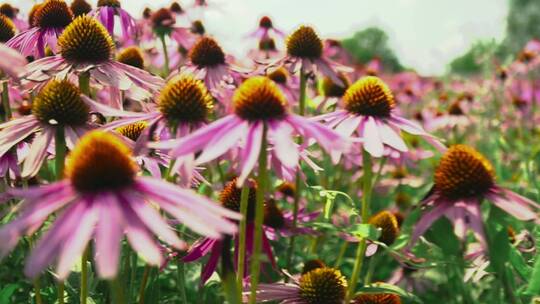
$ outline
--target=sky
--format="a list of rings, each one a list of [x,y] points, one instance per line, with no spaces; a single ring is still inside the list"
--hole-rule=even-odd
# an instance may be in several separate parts
[[[283,0],[206,0],[214,5],[215,9],[208,12],[203,16],[208,33],[214,35],[223,46],[225,50],[238,55],[250,42],[244,39],[245,34],[255,28],[261,16],[268,15],[273,19],[275,26],[287,32],[291,31],[302,24],[313,25],[324,38],[346,38],[356,31],[372,26],[377,26],[386,31],[390,38],[390,45],[404,65],[415,69],[423,75],[434,75],[443,73],[451,60],[467,51],[472,43],[480,39],[484,40],[495,39],[499,41],[503,38],[506,25],[505,21],[508,9],[508,0]],[[123,7],[138,17],[145,6],[155,9],[170,4],[171,0],[121,0]],[[189,6],[193,0],[178,0],[182,6]],[[20,6],[31,5],[30,0],[18,0]]]

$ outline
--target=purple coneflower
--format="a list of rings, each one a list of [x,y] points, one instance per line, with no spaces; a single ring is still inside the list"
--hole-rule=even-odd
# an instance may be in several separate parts
[[[122,40],[129,40],[135,32],[135,20],[128,12],[121,8],[120,0],[98,0],[97,4],[97,8],[91,11],[88,15],[95,16],[104,25],[111,36],[114,36],[115,20],[115,16],[119,16],[122,32]]]
[[[191,48],[195,40],[195,37],[192,33],[190,28],[182,27],[175,26],[176,18],[170,10],[166,8],[161,8],[153,13],[150,18],[151,23],[153,31],[158,38],[163,39],[167,36],[173,39],[180,45],[184,48],[187,49]]]
[[[336,106],[343,96],[350,85],[350,81],[344,74],[340,73],[339,76],[343,85],[339,85],[333,82],[330,77],[325,77],[322,79],[320,87],[321,95],[312,100],[317,104],[317,111],[321,112],[325,112],[329,107]]]
[[[186,73],[195,75],[196,78],[203,80],[210,91],[214,91],[222,86],[224,84],[231,84],[234,80],[233,75],[238,72],[232,65],[232,58],[226,56],[219,44],[212,38],[203,35],[193,46],[188,53],[189,60],[186,66],[180,69],[180,73]]]
[[[181,259],[185,262],[193,262],[198,260],[210,253],[210,257],[201,271],[201,284],[205,284],[217,268],[218,263],[222,253],[222,248],[226,243],[220,239],[206,237],[192,245],[187,255]],[[247,270],[250,262],[253,250],[254,236],[254,226],[253,221],[255,210],[255,193],[257,190],[257,183],[253,180],[249,180],[249,187],[246,234],[246,239],[245,243],[246,249],[246,254],[244,262],[245,267],[242,269]],[[226,184],[220,195],[219,199],[223,207],[236,212],[240,212],[241,189],[236,186],[236,178]],[[268,239],[265,232],[262,235],[262,248],[273,267],[276,267],[274,256]],[[239,234],[233,234],[235,259],[235,264],[237,267],[237,263],[239,248]],[[248,272],[244,271],[244,277],[248,277]],[[266,205],[265,208],[265,219],[267,219],[266,212]]]
[[[348,149],[348,141],[333,131],[321,124],[291,113],[287,110],[287,100],[274,82],[267,77],[257,76],[248,79],[236,90],[232,99],[233,114],[228,115],[206,126],[183,138],[160,143],[152,143],[153,147],[158,148],[171,149],[170,156],[177,157],[202,151],[195,161],[199,164],[210,161],[222,155],[232,148],[240,147],[241,173],[238,180],[241,185],[256,165],[260,150],[264,131],[267,127],[267,137],[272,148],[271,153],[273,160],[273,165],[280,164],[292,170],[297,170],[299,155],[299,146],[293,142],[293,133],[316,140],[326,151],[343,151]]]
[[[301,275],[298,280],[295,278],[293,283],[283,283],[259,284],[256,295],[256,302],[265,302],[276,301],[282,304],[310,304],[314,303],[337,304],[343,304],[347,290],[347,281],[340,271],[336,269],[327,267],[320,263],[306,263]],[[244,293],[244,302],[247,302],[247,297],[248,293]]]
[[[159,246],[151,234],[156,234],[165,242],[178,249],[185,249],[185,244],[166,223],[155,206],[162,209],[194,231],[206,236],[217,238],[224,233],[234,233],[236,229],[235,225],[225,218],[238,219],[239,215],[217,205],[208,199],[169,183],[149,177],[138,176],[138,168],[128,147],[115,135],[99,131],[92,131],[85,135],[70,154],[65,171],[66,179],[49,185],[19,190],[9,190],[14,196],[24,198],[22,214],[16,219],[0,229],[0,238],[2,245],[0,255],[4,256],[14,247],[21,236],[36,231],[52,213],[63,210],[47,232],[34,248],[25,269],[26,275],[33,278],[40,274],[52,261],[57,260],[56,272],[60,281],[66,278],[77,257],[81,255],[90,240],[94,238],[95,260],[99,276],[103,278],[114,278],[117,272],[122,238],[125,233],[130,244],[150,264],[159,266],[162,262],[162,254]]]
[[[402,152],[407,152],[408,148],[400,135],[401,130],[414,135],[419,135],[436,147],[444,150],[444,146],[431,135],[426,132],[422,127],[413,122],[399,116],[394,113],[395,101],[392,93],[386,84],[380,78],[373,76],[368,76],[362,78],[349,87],[345,92],[343,96],[345,110],[337,110],[334,112],[316,117],[315,120],[325,120],[328,125],[333,127],[340,134],[344,136],[350,136],[356,132],[358,136],[363,139],[362,147],[374,157],[381,157],[384,152],[385,145]]]
[[[47,0],[41,4],[34,13],[32,19],[33,23],[31,28],[20,33],[7,42],[7,46],[11,47],[19,51],[25,56],[33,56],[36,58],[41,58],[45,56],[45,48],[49,46],[55,54],[57,50],[57,41],[66,26],[67,26],[73,21],[73,15],[67,4],[62,0]]]
[[[271,35],[273,34],[280,37],[285,37],[285,33],[278,29],[274,27],[271,18],[267,16],[263,16],[259,21],[259,25],[257,29],[248,35],[248,37],[254,37],[260,39],[258,40],[272,39]]]
[[[487,250],[487,241],[484,232],[480,203],[485,198],[491,201],[498,207],[521,220],[534,220],[539,223],[539,219],[533,208],[540,208],[540,205],[511,191],[498,186],[495,181],[495,172],[490,162],[481,154],[471,147],[464,145],[454,145],[449,148],[441,159],[435,172],[434,181],[434,186],[429,196],[423,201],[423,205],[432,207],[428,212],[424,213],[415,226],[410,242],[411,247],[435,220],[444,215],[454,224],[454,231],[459,238],[464,239],[468,227],[472,230],[483,247]]]
[[[308,26],[301,26],[287,38],[287,55],[270,64],[270,66],[285,66],[292,74],[302,70],[305,75],[314,74],[314,72],[318,72],[325,76],[330,77],[333,82],[339,85],[344,85],[338,74],[339,71],[344,72],[349,72],[350,68],[341,65],[326,58],[323,53],[323,43],[313,28]]]
[[[89,121],[91,109],[95,103],[81,93],[77,87],[68,81],[51,80],[40,92],[33,101],[31,109],[32,114],[18,118],[0,125],[0,156],[5,155],[10,149],[30,136],[35,135],[27,157],[23,165],[22,177],[28,177],[37,174],[47,155],[49,147],[56,142],[55,136],[60,129],[66,140],[67,147],[72,148],[81,136],[93,127]]]
[[[114,42],[104,27],[94,18],[85,15],[78,17],[67,27],[58,39],[59,55],[47,57],[33,62],[26,67],[28,71],[23,78],[33,82],[43,82],[53,77],[60,78],[68,77],[74,74],[78,76],[89,73],[90,78],[107,87],[113,87],[123,91],[135,90],[147,92],[148,96],[163,85],[163,80],[143,70],[118,62],[114,60]]]
[[[0,14],[1,14],[9,18],[14,24],[19,31],[22,31],[27,29],[28,27],[28,23],[24,20],[18,17],[19,10],[11,5],[7,3],[3,3],[0,7]]]
[[[400,296],[396,294],[390,293],[363,293],[355,296],[351,301],[352,304],[401,304],[402,302]]]

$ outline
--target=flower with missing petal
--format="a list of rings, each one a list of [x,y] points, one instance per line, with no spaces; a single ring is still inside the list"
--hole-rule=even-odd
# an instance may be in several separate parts
[[[158,179],[140,176],[138,166],[132,157],[130,149],[115,135],[101,131],[91,131],[84,136],[69,155],[64,173],[65,179],[52,184],[24,189],[12,189],[8,190],[11,195],[23,198],[22,212],[19,217],[0,228],[0,256],[6,256],[16,245],[21,236],[35,232],[54,213],[60,214],[32,251],[25,268],[25,274],[34,279],[49,265],[56,261],[56,272],[59,279],[64,281],[76,260],[83,252],[90,241],[94,240],[95,260],[98,275],[102,278],[114,278],[118,272],[121,246],[124,233],[132,248],[145,259],[148,264],[159,266],[163,262],[162,253],[153,233],[166,243],[178,249],[186,248],[185,242],[181,240],[155,207],[158,207],[194,231],[203,235],[215,238],[236,232],[236,225],[227,219],[239,219],[240,215],[221,207],[210,200],[193,192]]]
[[[407,152],[408,149],[400,134],[402,130],[413,135],[421,136],[437,148],[444,151],[445,147],[433,136],[429,134],[420,126],[413,122],[399,116],[394,112],[395,104],[394,96],[389,88],[380,78],[373,76],[367,76],[358,80],[345,91],[343,95],[344,109],[340,109],[333,112],[316,117],[315,120],[322,120],[343,136],[350,137],[355,133],[362,138],[362,147],[374,157],[384,156],[386,146],[401,152]]]
[[[267,128],[266,139],[269,144],[272,167],[281,172],[281,166],[295,172],[298,167],[301,147],[294,142],[294,135],[299,135],[306,139],[314,139],[325,151],[346,151],[349,147],[349,142],[338,134],[321,124],[288,112],[288,101],[273,81],[266,77],[256,76],[244,81],[235,92],[232,98],[232,113],[180,139],[151,143],[150,147],[156,148],[169,149],[171,157],[180,157],[201,152],[195,161],[196,164],[206,163],[224,154],[229,150],[239,148],[240,166],[239,184],[243,183],[255,166],[260,152],[263,135],[263,129]]]
[[[33,56],[36,58],[41,58],[45,56],[45,48],[48,47],[55,53],[57,52],[57,41],[62,32],[73,20],[73,14],[64,0],[47,0],[39,6],[33,14],[31,28],[20,33],[7,42],[7,46],[17,50],[25,56]]]
[[[430,194],[423,202],[423,206],[431,208],[424,213],[416,224],[410,240],[411,247],[425,231],[441,216],[445,216],[454,224],[454,231],[459,238],[464,239],[466,235],[467,229],[471,229],[484,249],[487,249],[487,241],[484,232],[480,203],[484,199],[491,201],[494,205],[517,218],[524,221],[531,220],[540,223],[536,209],[540,208],[540,205],[533,201],[501,187],[496,184],[494,168],[484,156],[471,147],[464,145],[455,145],[450,147],[441,159],[435,171],[434,186]]]
[[[53,77],[58,78],[64,78],[74,75],[78,76],[84,73],[89,73],[92,80],[104,86],[122,91],[129,91],[132,96],[138,96],[141,100],[149,97],[163,85],[162,79],[143,70],[114,60],[114,43],[107,31],[97,20],[87,15],[76,17],[73,22],[69,24],[58,39],[59,54],[37,60],[27,66],[27,72],[21,77],[31,82],[44,82]]]

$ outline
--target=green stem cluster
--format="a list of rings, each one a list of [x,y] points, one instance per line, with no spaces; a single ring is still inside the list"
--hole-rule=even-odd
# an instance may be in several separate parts
[[[265,123],[263,128],[263,132],[261,144],[261,149],[259,155],[259,164],[258,166],[259,170],[257,178],[256,205],[255,209],[254,230],[254,242],[253,253],[251,259],[251,282],[249,304],[256,304],[256,295],[258,283],[259,283],[262,240],[264,212],[264,197],[267,186],[267,127]]]
[[[363,153],[363,171],[364,175],[362,179],[362,189],[363,189],[361,205],[361,213],[362,223],[367,223],[369,218],[371,196],[373,184],[372,181],[372,161],[371,156],[364,148]],[[362,268],[368,241],[363,237],[359,242],[356,254],[354,266],[349,285],[349,289],[345,303],[348,303],[354,296],[360,273]]]

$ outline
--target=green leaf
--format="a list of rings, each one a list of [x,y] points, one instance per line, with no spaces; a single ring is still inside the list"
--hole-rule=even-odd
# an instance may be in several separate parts
[[[527,294],[534,295],[539,295],[540,293],[540,258],[537,254],[533,270],[530,277],[529,285],[526,291]],[[538,229],[535,229],[535,233],[537,244],[537,250],[540,246],[540,244],[537,242],[540,241],[540,229],[536,228]]]
[[[509,260],[511,264],[513,267],[523,280],[527,280],[527,279],[530,275],[532,271],[531,267],[527,265],[525,261],[522,256],[516,248],[512,247],[511,247],[509,256]]]
[[[7,304],[12,303],[10,299],[13,294],[17,289],[20,286],[17,284],[8,284],[8,285],[1,289],[0,292],[0,304]]]
[[[356,236],[360,238],[363,238],[376,241],[380,236],[381,233],[379,229],[378,229],[374,226],[370,224],[355,224],[344,231],[348,233]]]

